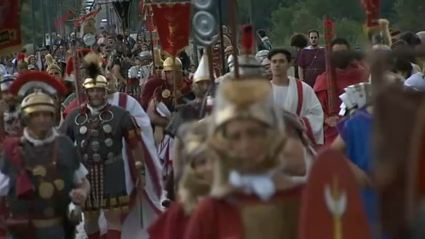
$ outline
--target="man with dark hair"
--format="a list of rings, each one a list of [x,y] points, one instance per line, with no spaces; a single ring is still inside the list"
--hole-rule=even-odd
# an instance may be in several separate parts
[[[295,63],[298,67],[298,74],[300,80],[304,81],[312,87],[313,87],[317,77],[318,76],[323,73],[326,69],[325,53],[325,49],[319,46],[319,32],[314,29],[308,32],[309,39],[310,43],[310,46],[300,51],[299,55]]]
[[[291,47],[295,48],[296,54],[293,66],[294,68],[294,74],[295,78],[299,79],[298,69],[298,65],[296,65],[297,60],[299,55],[299,52],[303,49],[308,46],[308,39],[306,35],[301,33],[296,33],[298,34],[294,34],[291,39]]]
[[[341,95],[346,87],[367,81],[368,77],[368,72],[357,60],[359,53],[346,50],[342,50],[342,48],[334,49],[334,47],[339,45],[349,47],[342,42],[348,43],[343,39],[340,41],[336,41],[332,42],[333,51],[331,55],[331,62],[333,77],[335,84],[335,96]],[[328,103],[328,98],[333,96],[328,95],[328,79],[330,72],[326,72],[318,77],[314,86],[314,90],[322,106],[324,113],[324,122],[323,126],[324,130],[324,135],[325,147],[329,147],[338,135],[337,129],[335,127],[339,120],[339,115],[331,115],[331,110]],[[334,100],[338,101],[337,105],[341,105],[341,101],[338,97]]]
[[[350,44],[346,39],[342,38],[336,38],[332,41],[331,45],[333,53],[334,52],[338,51],[349,50],[351,49]]]
[[[269,52],[268,58],[270,61],[270,65],[272,76],[271,82],[273,89],[274,100],[277,105],[281,106],[285,110],[297,115],[305,126],[310,140],[317,144],[323,144],[323,111],[319,101],[311,88],[308,84],[288,75],[287,72],[291,65],[291,53],[285,49],[274,49]]]

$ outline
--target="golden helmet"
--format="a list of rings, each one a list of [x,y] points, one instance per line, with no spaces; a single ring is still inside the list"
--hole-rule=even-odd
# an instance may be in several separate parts
[[[86,89],[98,88],[109,89],[108,84],[106,77],[102,75],[102,61],[101,56],[95,53],[90,53],[85,56],[84,61],[84,67],[88,78],[85,79],[83,83],[83,88]]]
[[[174,61],[173,57],[167,57],[163,63],[164,71],[173,71],[175,69],[177,72],[182,71],[182,63],[181,61],[177,56]],[[175,60],[175,65],[174,63]]]
[[[32,71],[21,74],[14,80],[9,89],[9,92],[14,95],[18,95],[24,97],[21,103],[21,109],[23,113],[23,116],[27,116],[32,113],[37,112],[49,112],[56,113],[56,106],[54,101],[51,95],[55,95],[59,93],[63,95],[67,94],[67,89],[65,85],[54,77],[45,72]],[[34,93],[29,94],[27,93],[34,90]]]
[[[38,112],[49,112],[53,114],[56,113],[56,108],[54,100],[47,94],[44,93],[39,90],[37,90],[37,91],[28,95],[22,100],[21,105],[21,110],[24,116],[27,116],[33,113]]]
[[[205,54],[204,54],[201,59],[199,63],[199,65],[193,77],[193,83],[196,83],[201,81],[210,80],[209,68],[209,64],[207,55]]]

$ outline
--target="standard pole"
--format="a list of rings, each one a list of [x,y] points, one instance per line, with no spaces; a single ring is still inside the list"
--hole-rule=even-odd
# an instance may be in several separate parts
[[[222,10],[222,0],[218,0],[218,9],[219,27],[219,34],[221,45],[220,51],[222,66],[222,74],[224,74],[226,70],[225,52],[224,41],[223,25]]]
[[[37,42],[36,43],[36,38],[35,15],[35,4],[34,0],[31,0],[31,11],[32,27],[32,38],[34,54],[35,54]]]
[[[42,39],[43,44],[42,44],[45,48],[46,46],[46,39],[45,41],[46,36],[45,19],[44,2],[44,0],[41,0],[41,7],[42,23],[42,30],[43,34]]]

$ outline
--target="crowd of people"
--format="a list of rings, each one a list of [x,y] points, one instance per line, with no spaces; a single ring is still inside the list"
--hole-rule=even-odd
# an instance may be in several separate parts
[[[101,33],[90,48],[83,47],[82,39],[59,40],[50,50],[43,49],[28,56],[25,50],[15,55],[0,56],[1,101],[0,110],[3,116],[0,130],[3,154],[0,166],[0,223],[0,234],[7,232],[13,238],[74,238],[76,224],[81,223],[80,210],[84,212],[84,230],[88,238],[214,239],[223,238],[312,238],[299,236],[310,230],[303,224],[302,193],[308,187],[316,153],[331,149],[347,157],[343,160],[351,172],[343,174],[343,167],[331,172],[347,180],[354,180],[361,190],[361,197],[349,199],[347,207],[358,200],[362,206],[358,211],[347,210],[344,225],[358,226],[358,230],[343,238],[370,238],[379,220],[377,185],[386,185],[390,177],[372,178],[372,174],[379,171],[373,164],[370,134],[373,116],[370,55],[381,57],[382,76],[386,83],[418,91],[425,91],[424,61],[404,52],[411,52],[425,45],[425,33],[403,33],[389,28],[387,21],[380,20],[380,33],[383,40],[363,52],[354,51],[350,43],[341,36],[330,42],[330,54],[319,44],[322,34],[317,30],[293,35],[290,49],[274,48],[263,34],[257,53],[248,39],[255,38],[251,26],[244,26],[240,44],[218,43],[214,47],[222,48],[228,65],[222,67],[223,76],[210,76],[208,55],[202,53],[199,62],[182,50],[177,58],[167,57],[142,35],[132,38],[128,30],[121,34]],[[393,239],[405,224],[390,228],[383,226],[383,233]],[[329,226],[313,238],[324,239],[322,232],[335,230]],[[288,73],[293,66],[294,76]],[[74,210],[68,211],[70,202]],[[327,215],[314,215],[319,218]]]

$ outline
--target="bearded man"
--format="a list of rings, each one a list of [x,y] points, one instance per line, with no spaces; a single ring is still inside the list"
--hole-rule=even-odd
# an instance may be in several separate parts
[[[320,36],[318,31],[313,29],[308,32],[309,39],[310,43],[310,46],[305,48],[300,51],[295,63],[298,67],[298,75],[300,80],[305,82],[312,87],[313,87],[317,77],[323,73],[326,69],[325,53],[325,49],[319,46],[319,38]]]

